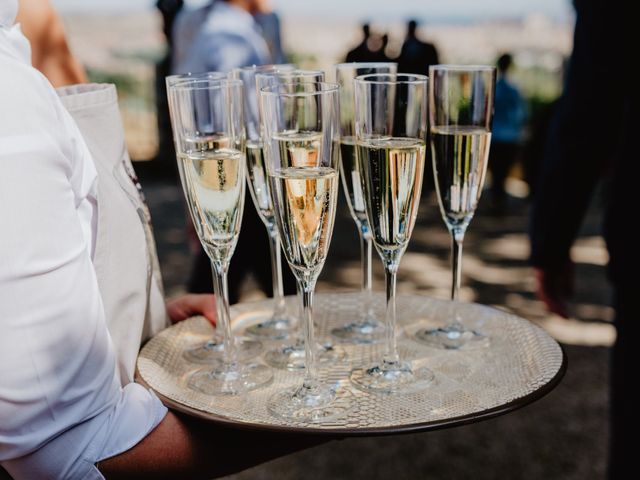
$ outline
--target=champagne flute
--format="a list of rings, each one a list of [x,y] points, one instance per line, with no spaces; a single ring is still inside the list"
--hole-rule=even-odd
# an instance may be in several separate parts
[[[178,139],[176,135],[178,129],[176,124],[177,112],[174,102],[175,95],[170,94],[172,88],[180,84],[186,84],[200,80],[223,80],[227,78],[227,73],[213,72],[179,74],[167,76],[165,80],[167,89],[168,103],[172,126],[175,149],[179,153]],[[221,333],[216,329],[213,336],[203,344],[185,351],[184,356],[189,362],[205,364],[217,361],[223,356],[225,344]],[[259,355],[262,350],[262,344],[256,341],[240,338],[235,340],[235,354],[238,359],[247,359]],[[182,160],[178,159],[177,165],[183,191],[187,190]],[[217,301],[215,305],[218,319],[223,315],[220,310],[221,302]],[[191,209],[189,196],[186,200],[190,211]]]
[[[427,77],[422,75],[394,74],[372,74],[356,77],[355,82],[355,126],[360,174],[367,217],[376,249],[384,264],[386,284],[385,347],[382,360],[366,368],[357,368],[351,371],[350,380],[355,387],[367,392],[384,393],[402,393],[425,388],[433,381],[433,373],[426,367],[415,367],[408,362],[401,361],[397,348],[396,337],[396,276],[401,258],[408,244],[415,222],[420,196],[426,149],[425,145],[427,109]]]
[[[182,165],[183,187],[193,222],[202,245],[211,260],[218,312],[217,324],[223,336],[222,356],[210,365],[190,375],[187,381],[189,388],[213,395],[237,394],[260,387],[271,381],[272,373],[268,367],[258,364],[243,364],[239,362],[230,323],[227,280],[229,262],[236,245],[240,227],[244,201],[245,178],[245,163],[244,159],[245,139],[242,105],[242,82],[238,80],[226,80],[201,78],[170,85],[169,94],[178,160]]]
[[[452,237],[452,269],[453,275],[451,299],[457,302],[461,281],[461,260],[464,235],[476,209],[483,188],[489,153],[495,84],[495,68],[490,66],[435,65],[430,67],[429,101],[432,157],[436,189],[442,217]],[[415,335],[418,340],[434,347],[452,349],[488,346],[488,338],[480,332],[465,326],[457,312],[456,306],[452,303],[452,312],[449,323],[442,327],[418,330]]]
[[[270,72],[287,72],[295,69],[294,65],[289,64],[275,65],[252,66],[235,69],[231,72],[230,77],[242,80],[244,96],[244,117],[247,136],[246,155],[249,190],[256,209],[267,230],[269,240],[272,276],[274,307],[272,315],[266,319],[248,327],[245,331],[254,336],[274,340],[283,339],[287,337],[295,326],[295,321],[287,312],[282,279],[280,240],[275,221],[272,203],[269,194],[269,188],[265,169],[258,102],[258,94],[256,86],[256,74]]]
[[[286,258],[297,281],[302,306],[305,355],[305,374],[302,385],[275,393],[268,401],[267,406],[270,412],[277,416],[299,422],[328,421],[344,414],[351,408],[350,391],[322,383],[318,372],[313,317],[313,295],[317,278],[321,271],[329,248],[334,222],[338,188],[338,161],[333,149],[339,133],[338,120],[339,108],[338,85],[314,82],[297,82],[275,85],[261,89],[266,165],[277,224]]]
[[[336,337],[349,342],[358,343],[371,343],[379,339],[384,331],[384,326],[375,318],[372,308],[372,239],[369,224],[367,220],[358,164],[357,151],[355,144],[355,130],[354,123],[355,109],[354,88],[353,81],[357,76],[378,73],[387,73],[396,74],[398,64],[389,62],[371,62],[369,63],[343,63],[335,66],[335,78],[340,87],[340,124],[341,132],[339,153],[341,158],[340,166],[342,185],[351,215],[357,225],[360,242],[362,269],[362,295],[363,301],[362,318],[333,329],[331,333]]]
[[[271,366],[279,369],[300,370],[305,368],[305,355],[304,340],[299,331],[292,342],[277,347],[266,352],[264,356],[265,361]],[[256,84],[258,89],[261,90],[266,87],[288,83],[301,84],[307,82],[324,82],[324,72],[317,70],[295,70],[291,71],[261,72],[256,74]],[[316,359],[318,363],[335,363],[345,358],[344,350],[335,348],[329,343],[320,346]]]

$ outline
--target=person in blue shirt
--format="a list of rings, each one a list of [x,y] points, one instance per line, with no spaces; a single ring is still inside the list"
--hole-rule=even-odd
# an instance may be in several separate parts
[[[512,64],[512,55],[503,53],[497,61],[498,77],[495,90],[494,111],[490,157],[488,166],[492,175],[491,192],[491,200],[494,207],[498,212],[504,209],[506,200],[505,183],[510,169],[518,153],[524,124],[526,117],[526,112],[523,99],[517,88],[509,81],[508,72]]]
[[[271,63],[271,56],[266,42],[262,35],[261,28],[252,16],[266,9],[266,2],[262,0],[241,1],[235,0],[219,0],[204,8],[202,12],[205,16],[186,51],[182,52],[183,57],[176,59],[174,73],[201,73],[209,71],[227,72],[235,68],[252,65],[258,65]],[[174,32],[178,45],[182,35],[192,36],[193,32],[186,29],[180,29],[181,19],[177,19]]]

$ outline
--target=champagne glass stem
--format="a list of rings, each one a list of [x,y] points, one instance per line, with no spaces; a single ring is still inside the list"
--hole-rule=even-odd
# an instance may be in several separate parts
[[[385,317],[386,327],[386,346],[384,358],[384,364],[399,364],[399,356],[397,350],[397,346],[395,333],[396,329],[396,287],[397,265],[387,265],[385,268],[386,292],[386,313]]]
[[[370,231],[366,226],[362,226],[360,230],[361,255],[362,273],[362,291],[364,295],[364,321],[366,322],[372,318],[372,249],[373,251],[372,239]]]
[[[363,226],[360,230],[361,261],[362,267],[362,291],[371,293],[372,288],[372,240],[370,232],[368,228]]]
[[[210,263],[212,272],[213,286],[214,291],[217,326],[219,326],[218,319],[222,318],[223,315],[222,310],[222,292],[218,290],[216,279],[217,275],[213,260]],[[222,341],[224,347],[224,343],[221,338],[222,336],[220,332],[222,330],[217,328],[214,336],[213,343],[218,344]]]
[[[462,255],[463,243],[465,232],[461,229],[452,229],[452,269],[453,277],[451,294],[451,298],[454,302],[458,300],[461,283],[461,273]]]
[[[224,344],[223,357],[224,364],[234,364],[236,361],[236,353],[235,344],[231,329],[227,276],[228,270],[228,265],[216,262],[212,262],[213,283],[214,291],[216,298],[218,319],[217,317],[217,329],[221,330]]]
[[[455,228],[451,231],[452,235],[452,283],[451,298],[454,302],[458,300],[461,283],[462,261],[463,242],[465,233],[465,229]],[[461,331],[465,329],[460,322],[457,313],[455,313],[455,306],[453,318],[451,326]]]
[[[271,261],[272,281],[273,296],[275,304],[273,318],[283,318],[286,312],[286,308],[284,295],[282,274],[280,240],[277,230],[274,228],[269,230],[268,234],[269,238],[270,254]]]
[[[303,386],[308,389],[314,389],[319,385],[318,378],[315,349],[316,349],[312,307],[313,303],[313,298],[314,282],[298,282],[302,300],[303,312],[303,333],[305,341],[305,376]]]

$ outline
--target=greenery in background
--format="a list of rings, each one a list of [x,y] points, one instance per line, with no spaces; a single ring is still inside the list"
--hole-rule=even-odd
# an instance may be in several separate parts
[[[119,95],[126,96],[135,95],[139,89],[139,80],[132,75],[128,74],[114,72],[87,68],[87,72],[90,82],[99,83],[111,83],[116,85]]]
[[[316,56],[312,54],[307,54],[292,52],[286,52],[286,62],[295,65],[302,69],[317,69],[318,60]]]
[[[548,69],[542,66],[533,66],[526,68],[521,68],[516,65],[509,74],[518,87],[519,87],[524,98],[528,101],[530,118],[534,116],[540,110],[545,108],[559,97],[562,91],[562,73],[558,71]]]

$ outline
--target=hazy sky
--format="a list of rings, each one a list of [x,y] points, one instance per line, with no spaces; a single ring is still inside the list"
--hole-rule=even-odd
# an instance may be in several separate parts
[[[433,19],[434,21],[455,20],[460,21],[501,17],[517,17],[533,13],[543,13],[559,20],[565,20],[570,17],[571,8],[568,0],[389,0],[272,0],[273,5],[282,13],[299,14],[307,13],[327,17],[337,13],[341,20],[346,19],[379,21],[383,19],[389,21],[404,19],[413,16]],[[155,0],[53,0],[54,4],[63,12],[80,11],[108,11],[112,12],[138,10],[150,8],[154,5]],[[202,0],[186,0],[190,3],[202,3]]]

